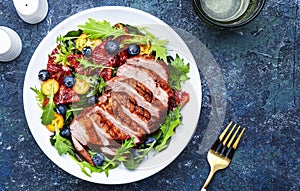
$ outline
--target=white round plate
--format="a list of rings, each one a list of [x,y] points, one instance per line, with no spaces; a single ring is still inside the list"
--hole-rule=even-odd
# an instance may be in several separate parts
[[[194,59],[190,51],[184,42],[172,28],[157,18],[145,12],[131,8],[125,7],[120,7],[110,6],[108,7],[101,7],[89,9],[76,14],[68,18],[59,24],[44,38],[35,51],[28,66],[24,82],[23,99],[25,113],[28,125],[33,136],[39,146],[42,150],[54,163],[67,172],[77,177],[91,182],[105,184],[122,184],[137,181],[148,177],[160,171],[172,162],[184,149],[190,140],[196,128],[200,112],[202,95],[200,76]],[[82,173],[80,168],[73,159],[66,155],[60,156],[57,151],[50,143],[49,139],[51,134],[41,123],[41,110],[37,104],[35,94],[29,87],[40,87],[41,82],[39,81],[37,76],[39,71],[46,68],[48,56],[56,45],[56,37],[59,35],[64,35],[71,30],[77,30],[77,26],[88,21],[88,17],[98,20],[104,20],[109,21],[112,25],[119,22],[137,26],[147,26],[152,33],[161,39],[166,39],[169,41],[168,48],[172,50],[170,54],[178,53],[185,61],[190,63],[190,71],[189,75],[190,79],[184,85],[182,89],[190,94],[190,100],[182,110],[182,125],[177,127],[175,135],[172,137],[168,148],[157,154],[144,160],[136,170],[128,170],[122,165],[115,169],[110,171],[108,177],[103,173],[94,173],[89,177]]]

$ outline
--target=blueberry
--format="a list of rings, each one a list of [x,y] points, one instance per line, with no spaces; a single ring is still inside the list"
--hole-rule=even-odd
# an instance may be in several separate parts
[[[60,136],[61,136],[65,138],[70,138],[71,137],[70,126],[69,125],[65,125],[60,131]]]
[[[135,56],[139,54],[140,52],[140,46],[136,44],[133,44],[129,45],[127,50],[129,55],[131,56]]]
[[[66,113],[67,108],[66,107],[64,104],[58,104],[55,109],[56,113],[61,115],[65,115]]]
[[[88,98],[88,104],[91,105],[92,105],[98,102],[98,96],[94,95],[94,96]]]
[[[105,159],[103,155],[100,153],[96,153],[93,157],[92,159],[95,165],[97,166],[101,166],[103,163]]]
[[[49,79],[50,77],[50,73],[46,70],[41,70],[40,72],[39,70],[38,77],[41,81],[45,81]]]
[[[88,57],[92,56],[92,48],[90,47],[84,47],[82,50],[82,55],[86,57]]]
[[[168,55],[167,58],[167,62],[170,63],[174,61],[174,58],[172,56]]]
[[[73,85],[75,84],[75,78],[72,76],[66,76],[64,79],[64,83],[66,87],[70,88],[74,86]]]
[[[155,143],[156,139],[152,137],[147,137],[145,143],[145,145],[151,145],[154,141]]]
[[[120,48],[120,44],[116,41],[114,40],[110,40],[112,41],[108,41],[105,46],[105,50],[106,50],[108,54],[114,55],[117,54]]]

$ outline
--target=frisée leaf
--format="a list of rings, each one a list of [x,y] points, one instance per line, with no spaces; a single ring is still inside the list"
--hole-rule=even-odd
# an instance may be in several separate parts
[[[85,33],[88,34],[90,38],[94,39],[98,38],[103,39],[105,39],[111,36],[112,36],[115,38],[120,37],[118,36],[126,35],[126,33],[123,29],[122,27],[118,28],[114,27],[111,26],[110,22],[103,20],[105,21],[97,21],[91,18],[90,17],[88,22],[87,22],[83,25],[78,25],[78,28],[82,30],[84,34]]]
[[[58,53],[54,54],[55,59],[54,61],[55,63],[59,63],[63,65],[63,66],[70,65],[68,58],[69,55],[74,53],[72,52],[77,49],[76,48],[73,44],[72,40],[69,39],[71,39],[78,38],[76,37],[62,37],[61,35],[59,36],[58,36],[56,40],[59,46],[58,47],[60,48],[57,48],[57,52]],[[68,42],[68,45],[65,43]],[[68,39],[70,40],[67,40]]]
[[[36,94],[36,100],[37,100],[40,107],[42,107],[42,105],[44,101],[45,95],[41,92],[43,91],[39,90],[35,87],[36,88],[31,87],[30,89],[34,91]]]
[[[152,36],[151,47],[148,54],[152,52],[153,51],[155,51],[155,58],[157,59],[159,58],[165,61],[166,64],[167,62],[167,55],[168,57],[166,45],[169,42],[166,40],[161,40],[156,37],[152,34],[147,34]]]
[[[181,90],[182,86],[182,82],[183,83],[189,79],[190,79],[187,74],[189,73],[190,68],[189,63],[185,64],[183,59],[180,58],[178,54],[176,54],[176,58],[171,62],[170,67],[170,75],[168,83],[169,83],[170,87],[177,90]]]

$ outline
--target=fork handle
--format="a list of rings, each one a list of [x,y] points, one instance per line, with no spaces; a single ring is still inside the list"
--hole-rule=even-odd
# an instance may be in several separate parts
[[[206,191],[206,189],[210,182],[213,176],[217,170],[213,169],[211,169],[209,174],[207,178],[205,183],[204,184],[204,185],[201,190],[202,191]]]

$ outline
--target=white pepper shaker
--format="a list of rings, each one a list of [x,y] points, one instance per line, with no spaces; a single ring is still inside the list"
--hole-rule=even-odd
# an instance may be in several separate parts
[[[46,16],[48,12],[48,4],[47,0],[13,0],[14,5],[18,14],[22,20],[30,24],[35,24],[41,22]]]
[[[22,42],[19,36],[15,31],[10,28],[2,26],[0,26],[0,40],[1,44],[0,49],[0,62],[6,62],[11,61],[17,58],[20,54],[22,50]]]

